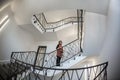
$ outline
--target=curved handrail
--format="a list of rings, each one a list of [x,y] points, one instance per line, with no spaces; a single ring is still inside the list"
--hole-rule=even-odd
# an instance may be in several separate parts
[[[44,29],[49,30],[49,29],[53,29],[53,30],[59,27],[69,23],[73,23],[77,22],[77,17],[68,17],[55,22],[47,22],[46,18],[45,17],[44,13],[40,13],[42,14],[38,14],[34,15],[35,17],[42,26],[43,27],[44,27]],[[44,26],[43,26],[43,25],[44,25]]]
[[[91,66],[79,68],[66,68],[68,69],[64,68],[55,68],[51,67],[53,68],[49,67],[46,67],[36,66],[35,69],[41,70],[41,68],[44,69],[57,70],[78,70],[91,68],[103,65],[106,65],[104,67],[106,68],[108,66],[108,62],[105,62],[103,63]]]
[[[107,70],[108,62],[106,62],[99,64],[91,66],[78,68],[56,68],[46,67],[35,65],[35,66],[31,64],[24,62],[25,61],[21,62],[20,60],[16,60],[19,64],[19,62],[25,65],[29,65],[29,69],[30,67],[34,67],[35,70],[33,72],[32,69],[27,70],[30,72],[25,71],[25,74],[21,73],[21,78],[23,74],[25,76],[19,80],[23,80],[21,79],[28,77],[29,79],[30,80],[34,79],[34,78],[38,80],[46,80],[48,76],[50,79],[51,80],[64,80],[62,79],[67,80],[87,80],[85,79],[90,80],[107,80]],[[33,74],[31,79],[30,75]],[[26,53],[24,52],[20,52],[20,54],[22,53]],[[31,51],[29,52],[33,52],[35,51]],[[29,76],[26,75],[30,74],[29,75]],[[60,74],[59,75],[59,76],[56,75]],[[17,53],[16,51],[15,53]]]
[[[107,70],[108,62],[105,62],[103,63],[91,66],[79,68],[68,68],[70,69],[62,68],[55,68],[43,67],[37,66],[34,68],[37,70],[33,73],[37,76],[35,77],[38,78],[38,80],[46,80],[48,76],[50,79],[51,80],[107,80]],[[39,75],[44,75],[43,77],[39,77]],[[59,77],[58,75],[59,73]]]

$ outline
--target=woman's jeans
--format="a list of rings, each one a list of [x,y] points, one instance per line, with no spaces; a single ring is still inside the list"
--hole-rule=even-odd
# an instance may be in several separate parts
[[[60,63],[61,57],[57,56],[56,65],[56,66],[60,66]]]

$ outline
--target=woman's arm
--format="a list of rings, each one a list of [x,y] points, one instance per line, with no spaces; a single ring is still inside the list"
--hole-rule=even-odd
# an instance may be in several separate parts
[[[59,46],[59,43],[56,47],[57,50]]]

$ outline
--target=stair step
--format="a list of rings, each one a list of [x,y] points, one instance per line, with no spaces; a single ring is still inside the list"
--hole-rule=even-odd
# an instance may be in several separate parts
[[[0,65],[0,76],[2,79],[0,80],[7,80],[7,79],[9,75],[8,70],[3,67],[3,65]]]

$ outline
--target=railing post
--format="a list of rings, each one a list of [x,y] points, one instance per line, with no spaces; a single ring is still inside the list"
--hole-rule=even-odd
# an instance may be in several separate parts
[[[78,27],[78,38],[80,41],[80,52],[83,52],[82,46],[83,36],[83,15],[84,11],[82,10],[77,9],[77,15]]]

